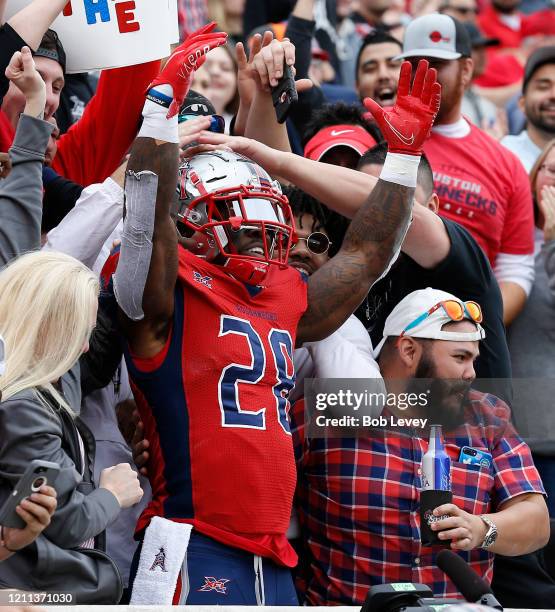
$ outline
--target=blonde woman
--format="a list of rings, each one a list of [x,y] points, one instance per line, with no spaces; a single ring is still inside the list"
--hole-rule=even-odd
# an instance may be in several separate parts
[[[78,358],[88,350],[89,337],[96,321],[99,282],[90,270],[72,257],[54,252],[35,252],[20,256],[0,272],[0,325],[6,348],[5,373],[0,379],[2,398],[0,405],[0,497],[5,499],[31,460],[39,458],[60,464],[61,470],[55,485],[58,495],[58,506],[49,525],[35,541],[0,564],[0,587],[72,593],[74,603],[117,603],[121,595],[121,579],[113,561],[102,552],[102,532],[121,510],[138,502],[142,495],[136,474],[128,464],[120,464],[102,471],[97,489],[93,483],[94,439],[78,416],[81,398]]]

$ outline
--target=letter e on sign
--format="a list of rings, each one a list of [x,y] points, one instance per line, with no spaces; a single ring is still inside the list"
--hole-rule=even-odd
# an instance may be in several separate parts
[[[135,20],[135,16],[133,12],[136,8],[135,0],[127,0],[129,1],[120,2],[115,5],[119,31],[122,33],[128,33],[140,30],[140,26],[139,22]]]

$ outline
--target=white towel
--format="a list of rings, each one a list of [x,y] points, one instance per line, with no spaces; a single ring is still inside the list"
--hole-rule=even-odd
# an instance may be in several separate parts
[[[174,522],[160,517],[153,517],[145,533],[137,574],[134,582],[130,601],[131,605],[171,605],[172,603],[178,577],[188,547],[192,525]]]

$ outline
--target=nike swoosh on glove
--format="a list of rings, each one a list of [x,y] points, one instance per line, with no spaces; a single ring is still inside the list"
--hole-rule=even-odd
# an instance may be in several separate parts
[[[172,54],[156,79],[150,84],[149,89],[162,84],[169,84],[173,90],[173,99],[166,118],[170,119],[178,113],[185,99],[190,88],[195,70],[205,62],[207,53],[211,50],[226,43],[228,35],[224,32],[213,32],[216,23],[212,22],[191,34]]]
[[[440,106],[441,98],[441,86],[437,81],[437,71],[429,66],[427,60],[420,60],[411,89],[412,68],[410,62],[404,62],[401,67],[396,103],[390,110],[386,111],[370,97],[364,100],[365,107],[373,116],[388,144],[388,152],[420,156],[422,152],[423,145],[428,136]]]

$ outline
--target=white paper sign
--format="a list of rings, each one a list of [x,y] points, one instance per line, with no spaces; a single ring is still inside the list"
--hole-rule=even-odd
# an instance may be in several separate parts
[[[170,45],[178,41],[177,8],[177,0],[69,0],[62,14],[56,19],[51,27],[57,32],[67,54],[67,72],[71,73],[133,65],[166,57],[170,52]],[[10,17],[26,5],[30,4],[31,0],[8,0],[6,18]]]

